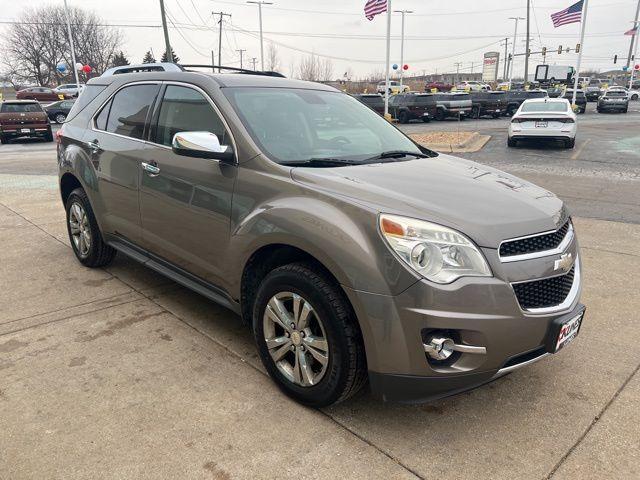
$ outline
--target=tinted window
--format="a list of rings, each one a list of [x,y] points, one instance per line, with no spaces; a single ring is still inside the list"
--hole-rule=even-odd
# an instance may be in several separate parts
[[[155,141],[161,145],[171,146],[174,135],[179,132],[194,131],[206,131],[216,134],[222,145],[228,144],[225,128],[221,120],[211,105],[201,93],[191,88],[169,85],[165,92],[159,115]]]
[[[522,112],[566,112],[568,108],[568,102],[535,102],[527,103],[525,102],[522,107]]]
[[[609,91],[605,93],[607,97],[626,97],[627,95],[625,91]]]
[[[86,86],[80,94],[78,98],[74,103],[71,111],[69,112],[68,119],[70,119],[76,115],[81,111],[104,90],[107,86],[99,85],[90,85]]]
[[[158,89],[158,85],[133,85],[122,89],[116,94],[111,102],[111,106],[106,126],[106,131],[117,134],[139,139],[143,138],[145,124],[149,111],[157,93]]]
[[[106,130],[107,122],[112,101],[109,101],[102,109],[98,115],[95,119],[95,125],[97,129],[102,130]]]
[[[435,101],[433,96],[419,95],[414,98],[414,104],[419,105],[425,105],[434,103]]]
[[[37,103],[3,103],[0,109],[0,112],[5,113],[26,113],[41,112],[42,110],[41,106]]]

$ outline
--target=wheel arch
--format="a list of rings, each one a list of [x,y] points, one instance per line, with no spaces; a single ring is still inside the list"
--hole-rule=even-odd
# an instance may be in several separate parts
[[[63,204],[65,206],[70,194],[77,188],[84,188],[82,184],[79,180],[73,173],[69,172],[65,172],[60,179],[60,193]]]

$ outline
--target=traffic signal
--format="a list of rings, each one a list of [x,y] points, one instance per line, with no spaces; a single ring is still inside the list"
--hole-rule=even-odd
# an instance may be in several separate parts
[[[575,53],[579,53],[580,52],[580,48],[581,46],[579,42],[576,46],[575,51]]]
[[[614,55],[613,63],[616,64],[617,62],[618,55],[616,55],[618,54]]]
[[[542,55],[545,56],[546,56],[547,49],[546,47],[542,47]]]
[[[558,54],[561,54],[563,49],[562,50],[562,46],[561,44],[558,48]]]

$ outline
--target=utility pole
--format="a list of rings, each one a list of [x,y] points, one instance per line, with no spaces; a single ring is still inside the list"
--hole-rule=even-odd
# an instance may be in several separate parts
[[[530,42],[530,4],[531,0],[527,0],[527,5],[526,28],[526,32],[525,61],[524,78],[524,82],[525,88],[528,84],[529,58]]]
[[[502,76],[503,81],[506,81],[507,76],[507,72],[508,52],[508,38],[504,38],[504,45],[505,49],[504,52],[504,56],[503,63],[504,61],[503,70],[503,78]],[[502,42],[499,44],[502,45]]]
[[[215,68],[213,67],[215,64],[215,55],[213,50],[211,50],[211,58],[212,72],[215,73]]]
[[[162,21],[165,43],[165,48],[167,60],[169,63],[173,63],[174,61],[169,38],[168,30],[164,5],[164,0],[160,0],[160,6]]]
[[[253,70],[256,71],[257,58],[255,57],[254,56],[251,60],[251,62],[253,66]]]
[[[386,16],[387,24],[386,40],[385,79],[385,100],[384,115],[385,119],[390,120],[389,113],[389,109],[390,65],[390,58],[391,36],[391,20],[392,4],[392,0],[386,0],[387,6]]]
[[[227,13],[221,12],[212,12],[212,15],[219,15],[220,17],[218,22],[219,26],[219,38],[218,61],[218,67],[222,66],[222,62],[221,58],[222,54],[222,38],[223,18],[227,15],[230,19],[232,15]],[[218,73],[221,73],[221,69],[218,68]]]
[[[633,52],[634,46],[634,42],[637,44],[638,31],[636,31],[636,34],[631,36],[629,51],[627,60],[626,65],[628,70],[631,64],[631,59]],[[634,26],[637,26],[640,12],[640,0],[638,0],[638,4],[636,10],[634,22]]]
[[[515,60],[515,49],[517,38],[518,24],[519,20],[523,20],[523,17],[510,17],[508,18],[515,21],[514,40],[513,40],[511,60],[510,64],[509,75],[509,89],[511,89],[513,76],[513,72]]]
[[[69,38],[71,54],[72,56],[73,68],[76,84],[79,88],[80,84],[79,82],[77,64],[76,66],[77,61],[76,60],[74,44],[72,34],[70,19],[68,8],[66,0],[64,0],[64,5],[67,24],[67,30]]]
[[[246,49],[238,49],[237,52],[239,52],[240,56],[240,67],[242,70],[243,66],[243,53],[246,52]]]
[[[461,62],[457,62],[455,63],[456,69],[456,82],[454,83],[458,84],[459,82],[459,69],[462,63]]]
[[[631,91],[633,85],[635,73],[635,66],[636,62],[638,62],[637,56],[638,52],[638,43],[637,38],[635,42],[634,52],[632,58],[634,59],[633,64],[631,67],[630,77],[628,89]],[[638,21],[634,21],[634,26],[636,29],[640,29],[640,24]],[[635,33],[634,38],[636,38],[638,34],[638,30],[636,30],[636,35]]]
[[[475,62],[472,61],[471,64],[471,73],[473,77]]]
[[[258,5],[259,15],[259,23],[260,41],[261,63],[261,70],[263,71],[265,70],[264,61],[264,50],[263,33],[262,10],[262,5],[273,5],[273,2],[261,1],[254,0],[250,0],[246,3]]]
[[[410,10],[395,10],[394,13],[401,13],[402,17],[401,30],[401,45],[400,68],[400,89],[402,92],[403,85],[404,63],[404,48],[405,26],[405,15],[408,14],[415,13]]]

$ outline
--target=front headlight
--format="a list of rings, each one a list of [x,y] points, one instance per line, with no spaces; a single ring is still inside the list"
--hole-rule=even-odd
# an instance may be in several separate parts
[[[452,229],[428,222],[394,215],[381,214],[379,219],[381,233],[392,250],[409,266],[415,271],[430,281],[442,284],[450,283],[463,276],[471,276],[490,277],[492,273],[483,255],[473,243],[466,236]]]

